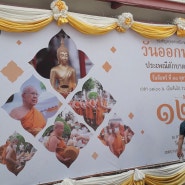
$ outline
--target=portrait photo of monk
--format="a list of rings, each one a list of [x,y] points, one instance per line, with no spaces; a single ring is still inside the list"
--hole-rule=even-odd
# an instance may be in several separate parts
[[[61,105],[61,104],[58,99],[49,93],[47,93],[46,89],[43,83],[38,80],[33,76],[23,84],[19,93],[16,93],[11,96],[7,102],[3,107],[8,113],[10,117],[21,122],[22,127],[28,132],[34,136],[35,136],[46,126],[47,120],[48,118],[54,116],[57,111]]]
[[[93,66],[93,64],[85,53],[81,50],[77,49],[77,46],[76,46],[74,41],[70,38],[70,36],[65,33],[63,29],[62,29],[48,41],[48,47],[46,48],[41,48],[36,54],[29,62],[41,76],[49,80],[50,80],[51,86],[60,94],[65,98],[74,90],[77,85],[78,81],[78,79],[85,77]]]
[[[6,143],[0,146],[0,163],[6,166],[8,170],[17,176],[23,169],[28,161],[30,161],[36,152],[37,151],[33,146],[33,145],[25,141],[24,137],[19,134],[19,133],[16,132],[10,136],[9,137],[6,142]]]
[[[77,114],[84,117],[85,122],[95,130],[101,125],[104,120],[105,116],[109,113],[114,105],[115,105],[116,101],[109,92],[105,91],[103,88],[102,84],[99,83],[96,79],[90,78],[83,84],[82,91],[77,92],[73,97],[69,103],[69,104]]]
[[[73,113],[71,112],[66,112],[65,115],[62,111],[57,117],[54,123],[54,124],[47,128],[42,136],[39,141],[44,145],[49,152],[53,152],[56,156],[58,160],[69,168],[72,163],[76,160],[80,152],[80,150],[84,148],[88,143],[92,135],[90,131],[85,125],[81,123],[76,120]]]
[[[107,126],[102,129],[98,137],[103,144],[108,147],[109,147],[110,151],[117,157],[119,158],[119,157],[125,150],[126,146],[131,140],[134,135],[134,133],[130,127],[124,124],[123,123],[121,118],[113,118],[111,119],[110,119]]]

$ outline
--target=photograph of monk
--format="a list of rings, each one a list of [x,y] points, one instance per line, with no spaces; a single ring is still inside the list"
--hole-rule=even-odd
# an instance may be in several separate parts
[[[20,121],[23,128],[28,132],[35,136],[46,126],[47,120],[50,117],[54,116],[55,114],[58,110],[61,105],[61,104],[57,98],[53,95],[49,93],[47,93],[46,88],[43,83],[38,80],[33,76],[25,82],[21,87],[20,93],[16,93],[11,96],[2,108],[3,108],[8,112],[9,116],[16,120]]]
[[[54,36],[50,40],[47,48],[43,48],[37,52],[33,59],[29,62],[42,77],[49,79],[52,87],[65,98],[74,90],[77,85],[78,81],[78,79],[85,77],[93,66],[93,64],[86,55],[83,51],[77,49],[77,48],[74,42],[70,37],[70,36],[65,33],[64,30],[62,30]]]
[[[82,91],[77,92],[73,97],[69,104],[77,114],[83,116],[86,123],[95,130],[100,126],[104,119],[107,113],[108,114],[109,113],[116,102],[114,98],[111,95],[111,94],[104,90],[102,85],[96,80],[92,78],[89,78],[84,84],[82,88]]]
[[[124,151],[126,146],[131,140],[134,135],[134,133],[130,127],[124,124],[123,123],[121,118],[115,117],[114,118],[110,119],[107,126],[102,129],[98,137],[103,144],[107,146],[114,155],[119,158],[119,157]]]
[[[89,142],[90,138],[92,135],[88,128],[83,124],[77,121],[72,112],[66,112],[64,115],[63,111],[61,114],[59,114],[54,123],[54,124],[47,128],[46,130],[40,139],[40,140],[49,152],[54,152],[58,160],[69,168],[71,164],[75,161],[79,154],[80,150],[84,148],[87,144]]]
[[[27,161],[30,161],[36,152],[37,151],[33,146],[33,145],[25,141],[24,137],[19,134],[19,133],[16,132],[9,137],[4,145],[0,146],[0,163],[6,166],[8,170],[17,176],[18,175],[20,171],[22,171],[25,166]]]

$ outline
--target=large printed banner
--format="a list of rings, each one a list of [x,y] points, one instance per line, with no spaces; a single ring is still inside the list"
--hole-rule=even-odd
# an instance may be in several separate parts
[[[131,31],[123,34],[115,31],[104,35],[95,36],[82,34],[68,25],[61,27],[52,24],[37,33],[15,33],[1,32],[0,37],[0,87],[0,115],[1,119],[0,126],[0,164],[1,184],[14,185],[36,184],[57,181],[66,178],[73,178],[97,174],[170,162],[178,160],[176,156],[177,142],[180,122],[185,119],[184,106],[185,92],[185,81],[184,64],[185,52],[184,48],[185,40],[174,36],[165,40],[150,40],[142,37]]]

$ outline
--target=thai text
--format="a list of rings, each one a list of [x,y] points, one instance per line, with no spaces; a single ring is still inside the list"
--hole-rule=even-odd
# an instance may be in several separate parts
[[[175,115],[176,114],[179,120],[185,120],[185,105],[184,103],[180,104],[181,103],[177,100],[175,100],[175,108],[173,108],[173,106],[169,104],[161,104],[157,109],[157,116],[160,121],[162,121],[167,124],[171,124],[173,122]]]
[[[150,42],[149,41],[147,42],[143,41],[144,46],[142,46],[143,55],[149,57],[147,56],[156,57],[164,57],[173,58],[171,57],[176,58],[185,58],[185,49],[183,48],[172,48],[168,47],[168,48],[163,47],[151,46],[149,44]]]

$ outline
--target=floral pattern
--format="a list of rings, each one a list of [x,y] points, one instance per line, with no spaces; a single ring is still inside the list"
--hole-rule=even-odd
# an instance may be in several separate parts
[[[133,19],[133,15],[130,13],[122,13],[122,14],[118,16],[118,24],[117,22],[118,25],[117,30],[120,31],[124,32],[125,31],[131,27],[134,21]]]
[[[51,6],[51,8],[53,12],[54,19],[57,21],[58,25],[61,25],[68,22],[67,17],[68,11],[68,7],[65,2],[64,2],[60,0],[56,0],[52,2],[50,8]]]
[[[175,26],[176,24],[178,28],[180,30],[185,30],[185,19],[183,18],[175,18],[173,22],[174,22]]]

